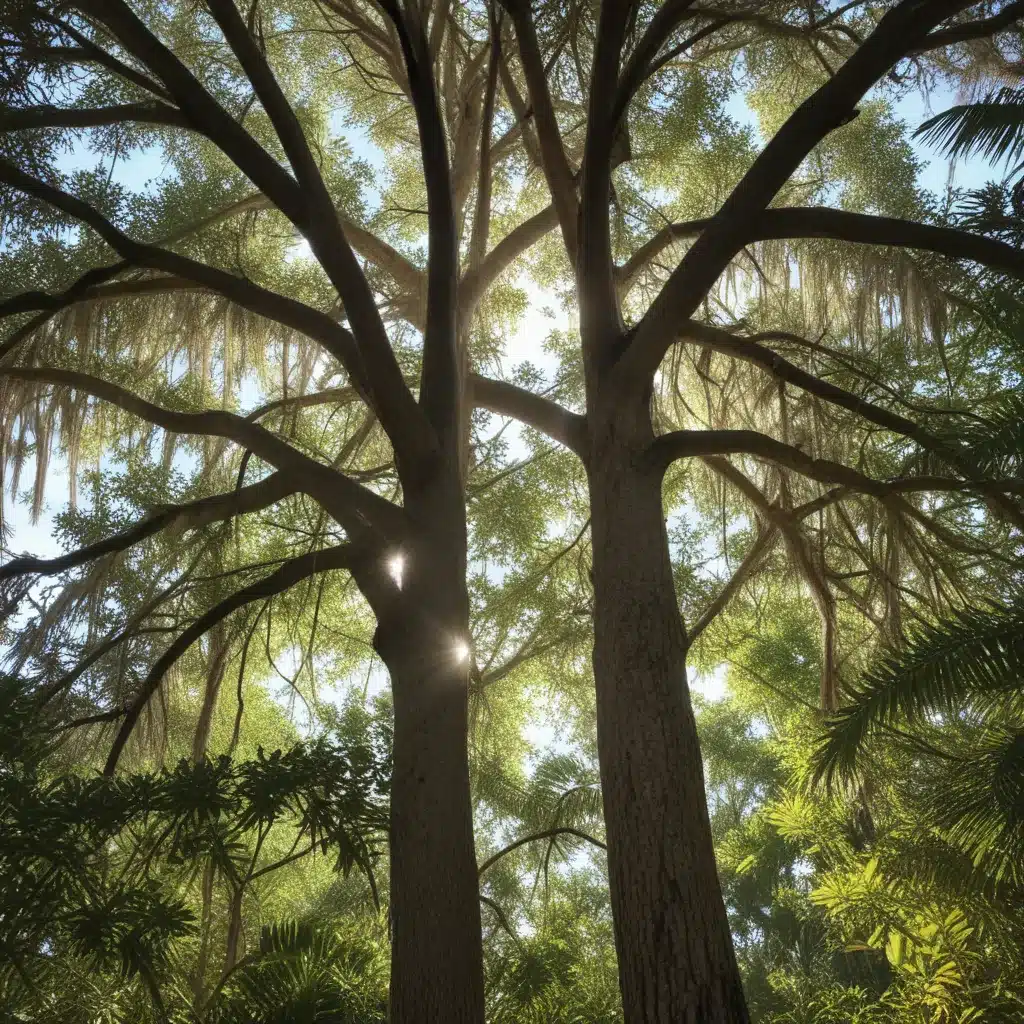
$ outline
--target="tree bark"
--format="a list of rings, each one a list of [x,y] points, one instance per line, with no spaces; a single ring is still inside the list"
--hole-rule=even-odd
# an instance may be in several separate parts
[[[394,732],[390,834],[390,902],[392,953],[390,1022],[401,1024],[484,1024],[484,1004],[481,926],[468,761],[469,604],[466,586],[466,535],[464,505],[456,471],[439,473],[422,494],[406,494],[406,510],[412,520],[408,548],[402,551],[402,579],[394,601],[379,611],[375,647],[390,671],[394,706]]]
[[[686,640],[675,593],[661,498],[661,476],[639,457],[652,439],[646,401],[636,401],[632,412],[619,409],[604,416],[592,408],[593,441],[589,473],[592,522],[595,648],[593,658],[597,697],[598,745],[608,845],[609,879],[625,1024],[745,1024],[749,1020],[718,879],[706,801],[702,761],[685,672]]]

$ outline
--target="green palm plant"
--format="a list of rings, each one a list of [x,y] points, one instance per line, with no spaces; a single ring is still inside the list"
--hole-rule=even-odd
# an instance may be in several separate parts
[[[919,627],[907,637],[904,649],[890,651],[849,690],[849,702],[831,717],[814,758],[814,778],[828,782],[854,779],[871,741],[885,732],[910,746],[918,763],[921,819],[993,879],[1017,882],[1024,876],[1024,709],[1019,685],[1024,667],[1024,595],[1018,593],[986,607],[961,609],[944,619]]]
[[[980,155],[993,162],[1018,160],[1024,153],[1024,88],[1004,87],[986,95],[982,100],[973,103],[956,105],[925,121],[914,134],[927,143],[939,147],[944,154],[952,158]],[[1015,173],[1021,168],[1018,164],[1011,173]]]

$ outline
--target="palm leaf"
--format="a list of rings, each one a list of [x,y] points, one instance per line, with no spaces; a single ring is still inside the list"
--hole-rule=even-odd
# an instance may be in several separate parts
[[[963,439],[969,447],[971,459],[983,473],[994,475],[1019,473],[1024,457],[1024,395],[1016,392],[1006,392],[991,409],[986,410],[986,422],[971,424],[967,429]]]
[[[927,143],[938,147],[943,154],[951,158],[964,157],[979,153],[991,161],[1018,159],[1024,151],[1024,89],[1004,87],[979,102],[955,106],[925,121],[914,134]]]
[[[928,712],[940,711],[952,716],[958,705],[999,693],[1009,694],[1017,688],[1024,670],[1024,598],[1018,597],[1009,604],[992,604],[989,608],[960,610],[948,618],[920,628],[909,637],[902,652],[890,651],[876,668],[848,690],[852,699],[829,719],[824,737],[814,755],[814,779],[831,781],[835,775],[852,778],[858,753],[873,730],[902,716],[910,721],[919,720]]]
[[[950,842],[971,858],[974,864],[997,882],[1007,880],[1016,885],[1021,881],[1024,864],[1024,734],[1017,730],[985,729],[975,743],[973,755],[964,758],[926,789],[925,807],[928,814]]]

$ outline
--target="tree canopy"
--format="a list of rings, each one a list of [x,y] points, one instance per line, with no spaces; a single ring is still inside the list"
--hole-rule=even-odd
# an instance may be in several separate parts
[[[1024,781],[1019,703],[1024,355],[1021,55],[1024,3],[929,0],[842,3],[523,0],[8,1],[0,4],[0,600],[0,1003],[12,1021],[606,1022],[958,1022],[1020,1019]],[[962,184],[925,188],[926,153],[972,163]],[[52,523],[53,543],[25,552],[24,528]]]

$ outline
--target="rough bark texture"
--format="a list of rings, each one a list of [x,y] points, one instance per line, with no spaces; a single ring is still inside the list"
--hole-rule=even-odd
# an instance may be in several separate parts
[[[602,423],[596,417],[590,473],[595,604],[594,668],[597,691],[598,742],[608,846],[609,879],[626,1024],[745,1024],[749,1021],[716,870],[695,721],[685,677],[685,637],[675,594],[662,508],[660,475],[639,462],[651,429],[645,406],[638,417],[611,416]]]
[[[406,508],[414,522],[411,550],[405,551],[400,596],[379,619],[375,645],[390,672],[394,705],[394,746],[391,802],[391,889],[392,970],[390,1020],[395,1024],[482,1024],[484,1016],[481,928],[468,761],[468,657],[468,598],[465,585],[466,541],[461,489],[452,481],[437,484],[426,495],[407,495]]]

